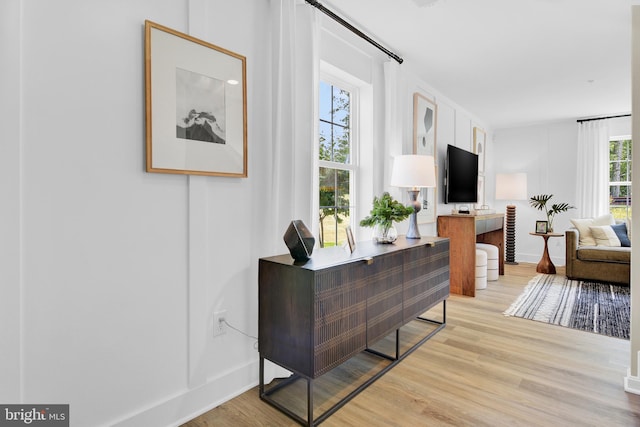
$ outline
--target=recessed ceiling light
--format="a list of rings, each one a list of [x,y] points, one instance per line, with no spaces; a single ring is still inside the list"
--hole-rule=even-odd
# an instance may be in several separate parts
[[[232,85],[237,85],[239,82],[237,80],[229,79],[231,80],[227,80],[227,84],[228,83]]]

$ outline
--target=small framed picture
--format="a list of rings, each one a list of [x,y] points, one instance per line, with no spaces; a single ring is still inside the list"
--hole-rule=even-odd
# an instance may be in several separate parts
[[[350,251],[352,253],[354,252],[356,245],[353,234],[351,226],[347,226],[346,229],[347,240]]]
[[[536,221],[536,233],[539,234],[546,234],[548,231],[548,222],[546,221]]]

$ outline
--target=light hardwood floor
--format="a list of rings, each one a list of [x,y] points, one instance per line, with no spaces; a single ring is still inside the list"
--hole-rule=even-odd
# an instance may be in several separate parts
[[[496,282],[490,282],[487,289],[478,291],[475,298],[452,295],[447,302],[447,323],[446,327],[324,422],[323,426],[595,426],[640,426],[640,396],[623,391],[623,380],[630,362],[630,350],[628,341],[502,315],[536,273],[534,264],[521,264],[517,266],[505,266],[505,274]],[[187,423],[185,427],[222,426],[297,426],[295,422],[259,399],[256,387]],[[363,365],[335,374],[339,379],[366,373],[369,368]],[[327,394],[342,392],[346,382],[328,382]],[[315,400],[321,402],[331,399],[326,396]],[[565,274],[560,267],[557,273]]]

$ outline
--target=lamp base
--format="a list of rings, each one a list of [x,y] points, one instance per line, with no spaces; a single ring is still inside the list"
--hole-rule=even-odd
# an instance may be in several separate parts
[[[418,227],[417,222],[417,214],[421,209],[421,204],[417,200],[418,195],[420,192],[420,190],[408,190],[409,195],[411,203],[415,211],[410,215],[409,220],[409,228],[405,237],[408,239],[420,239],[421,237]]]
[[[516,209],[516,205],[506,205],[506,216],[505,220],[506,224],[505,255],[505,263],[512,265],[517,264],[515,261],[515,239]]]

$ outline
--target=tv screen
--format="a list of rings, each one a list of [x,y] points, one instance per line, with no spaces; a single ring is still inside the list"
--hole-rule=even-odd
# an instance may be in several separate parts
[[[452,145],[448,145],[445,169],[445,203],[477,203],[478,167],[478,155]]]

